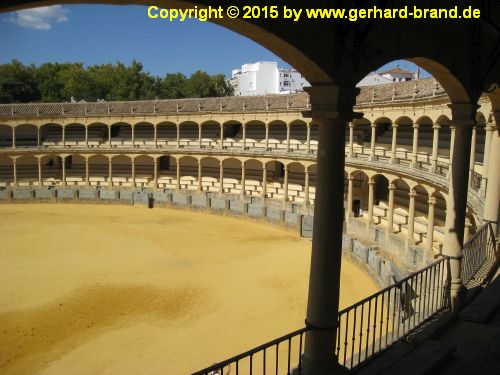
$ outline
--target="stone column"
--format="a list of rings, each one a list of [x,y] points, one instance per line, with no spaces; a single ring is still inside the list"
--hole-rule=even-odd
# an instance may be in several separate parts
[[[369,188],[368,208],[368,220],[369,224],[373,224],[374,222],[373,216],[374,206],[374,192],[375,180],[374,178],[370,178],[368,182]]]
[[[494,233],[498,236],[499,234],[499,208],[500,186],[500,169],[497,164],[500,159],[500,138],[497,130],[492,135],[489,157],[491,161],[488,171],[488,183],[486,193],[484,208],[484,220],[492,224]],[[498,114],[498,118],[500,118],[500,114]]]
[[[223,196],[224,190],[224,170],[223,161],[220,161],[219,167],[220,165],[219,185],[220,183],[219,191],[219,195],[222,196]]]
[[[202,126],[201,124],[197,125],[199,126],[199,147],[201,150],[202,146]]]
[[[38,159],[37,157],[38,165],[38,186],[40,187],[44,186],[43,185],[42,177],[43,179],[42,172],[42,159],[40,156]]]
[[[347,177],[348,183],[347,206],[346,221],[349,222],[353,216],[353,183],[354,179],[351,175]]]
[[[108,168],[109,166],[108,176],[109,180],[108,182],[108,186],[111,187],[113,186],[112,182],[113,174],[112,161],[112,157],[109,157],[109,163]]]
[[[157,148],[158,146],[158,139],[157,132],[158,128],[157,130],[157,124],[154,124],[154,147]]]
[[[283,202],[287,202],[288,200],[288,165],[284,165],[284,174],[283,193]]]
[[[436,123],[433,126],[433,141],[432,150],[431,163],[430,172],[432,173],[436,173],[437,169],[438,154],[439,142],[439,133],[440,125]]]
[[[428,202],[428,213],[427,234],[427,244],[426,244],[428,249],[431,250],[433,249],[434,227],[435,207],[436,203],[436,199],[433,195],[429,195]]]
[[[134,188],[136,187],[135,172],[135,158],[132,158],[131,160],[132,176],[132,187]]]
[[[485,130],[485,143],[484,148],[483,167],[483,171],[482,175],[480,193],[482,197],[485,197],[489,171],[490,159],[491,148],[492,140],[495,130],[495,125],[490,123],[486,125]]]
[[[202,162],[200,158],[198,161],[198,191],[203,191],[202,178]]]
[[[309,190],[310,188],[309,183],[310,185],[309,178],[309,171],[308,167],[305,167],[305,179],[304,198],[304,203],[305,205],[309,205],[310,201],[309,200]]]
[[[263,164],[262,171],[263,169],[262,180],[262,193],[261,197],[265,199],[267,196],[267,169],[265,164]]]
[[[157,189],[158,187],[158,158],[154,158],[154,189]]]
[[[89,125],[85,126],[85,147],[87,148],[89,147],[88,140],[88,126]]]
[[[41,145],[41,133],[40,135],[41,130],[40,127],[37,127],[37,147],[40,147]]]
[[[220,149],[223,149],[224,147],[224,125],[222,124],[220,124]]]
[[[415,243],[414,238],[414,234],[415,212],[415,203],[417,194],[415,190],[414,189],[410,189],[409,194],[409,206],[408,227],[408,235],[407,233],[408,241],[411,244]]]
[[[180,182],[180,158],[179,158],[177,159],[176,160],[176,190],[179,191],[181,187]]]
[[[135,148],[135,126],[133,125],[131,125],[131,135],[132,147]]]
[[[287,151],[290,151],[291,133],[291,124],[289,123],[287,123],[287,127],[286,142]]]
[[[16,149],[16,132],[15,127],[12,127],[12,148],[15,149]]]
[[[15,187],[18,187],[17,172],[17,158],[13,158],[12,160],[13,164],[13,182]]]
[[[452,165],[453,156],[455,144],[456,127],[453,125],[451,125],[450,128],[450,139],[449,158],[449,168],[447,176],[449,178]]]
[[[371,136],[370,151],[370,155],[369,160],[372,161],[376,161],[375,149],[376,137],[376,130],[377,124],[371,124]]]
[[[267,152],[269,148],[269,124],[266,123],[265,126],[265,146]]]
[[[396,184],[390,182],[389,187],[389,199],[388,206],[389,204],[388,217],[388,226],[389,234],[394,232],[394,200],[396,188]]]
[[[311,328],[306,334],[304,353],[302,357],[302,375],[340,374],[346,372],[338,363],[335,354],[336,333],[338,324],[340,273],[342,245],[343,215],[338,214],[343,211],[344,197],[344,184],[340,183],[344,178],[345,156],[345,132],[347,123],[355,117],[352,111],[359,88],[342,88],[332,85],[316,85],[305,89],[311,97],[311,110],[309,114],[319,126],[319,139],[317,163],[316,201],[315,206],[310,278],[306,321],[306,325]]]
[[[474,126],[472,130],[471,147],[470,155],[469,168],[469,187],[473,187],[473,182],[475,163],[475,156],[476,144],[477,126]]]
[[[412,160],[410,165],[413,169],[418,167],[418,144],[419,124],[414,122],[413,127],[413,137],[412,156]]]
[[[176,136],[177,144],[177,148],[180,148],[180,125],[178,124],[176,124]]]
[[[242,126],[242,134],[243,132],[242,147],[244,151],[246,148],[246,126],[244,123]]]
[[[452,118],[453,128],[452,133],[451,156],[452,154],[449,176],[449,182],[446,212],[445,231],[443,246],[443,254],[450,257],[450,270],[451,282],[449,286],[452,310],[457,311],[461,307],[465,290],[461,278],[461,269],[464,228],[466,213],[468,182],[468,169],[470,157],[470,149],[472,134],[472,130],[476,113],[476,107],[469,104],[456,103],[449,105],[452,112]]]
[[[90,186],[89,173],[89,159],[87,156],[85,159],[85,170],[86,176],[85,178],[86,182],[86,186]]]
[[[108,125],[108,146],[111,147],[111,129],[112,129],[111,125]]]
[[[307,132],[306,136],[307,150],[308,154],[311,150],[311,122],[307,123]]]
[[[354,139],[354,126],[355,126],[353,122],[350,122],[349,125],[349,143],[348,156],[349,158],[353,158],[354,156],[354,144],[353,146]]]
[[[66,187],[66,156],[62,156],[62,186]]]
[[[241,164],[241,194],[242,196],[246,195],[246,181],[245,183],[246,177],[245,163],[244,160]]]
[[[390,162],[393,164],[395,164],[397,160],[396,150],[397,144],[397,135],[398,125],[399,124],[396,123],[392,124],[392,136],[391,153],[391,157]]]
[[[65,134],[66,133],[65,128],[67,127],[63,126],[62,127],[62,147],[65,148],[66,146],[65,141],[66,143],[66,139]]]

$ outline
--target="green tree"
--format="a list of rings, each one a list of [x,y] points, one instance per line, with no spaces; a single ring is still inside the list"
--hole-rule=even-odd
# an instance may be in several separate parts
[[[39,100],[40,96],[32,68],[27,67],[17,60],[12,60],[11,63],[0,65],[0,102],[4,103],[23,102],[27,102]]]

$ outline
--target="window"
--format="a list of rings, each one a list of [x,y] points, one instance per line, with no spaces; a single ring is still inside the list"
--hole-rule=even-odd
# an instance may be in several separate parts
[[[288,81],[284,81],[283,84],[285,86],[290,86],[290,83],[292,82]]]

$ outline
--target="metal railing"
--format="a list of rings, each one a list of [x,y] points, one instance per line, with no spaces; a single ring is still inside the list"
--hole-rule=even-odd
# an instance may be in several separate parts
[[[495,247],[496,248],[494,235],[491,223],[486,223],[478,229],[471,239],[464,244],[462,256],[462,280],[464,285],[467,285],[475,276],[487,260],[496,261]]]
[[[247,374],[290,374],[293,369],[297,369],[299,375],[301,371],[301,357],[303,349],[304,339],[304,335],[308,328],[303,328],[266,343],[248,351],[194,373],[191,375],[223,375],[234,374],[238,375]]]
[[[339,312],[338,323],[336,349],[335,353],[341,365],[351,369],[403,338],[434,315],[448,307],[448,298],[446,298],[446,283],[448,272],[448,258],[441,259],[417,272]]]

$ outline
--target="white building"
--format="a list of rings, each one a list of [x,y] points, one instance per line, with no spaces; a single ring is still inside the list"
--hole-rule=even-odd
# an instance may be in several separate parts
[[[239,69],[232,70],[232,78],[229,83],[233,86],[235,95],[250,96],[272,94],[287,94],[292,92],[303,91],[303,87],[309,85],[299,72],[291,68],[278,68],[277,63],[261,61],[251,64],[245,64]]]
[[[386,84],[390,84],[396,82],[401,82],[408,81],[416,79],[416,73],[406,70],[400,68],[397,64],[395,68],[394,68],[378,72],[373,72],[369,74],[360,81],[357,85],[357,87],[377,85]]]

